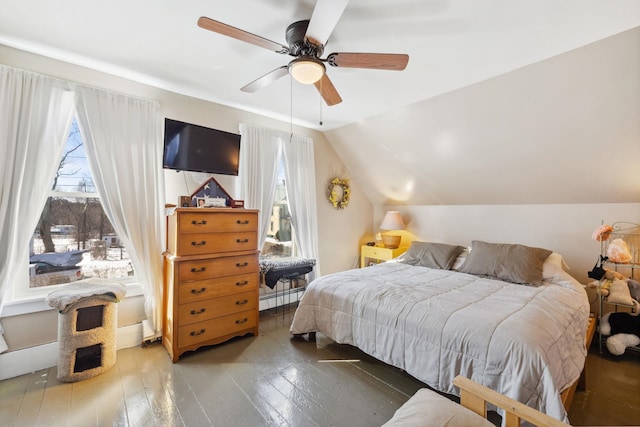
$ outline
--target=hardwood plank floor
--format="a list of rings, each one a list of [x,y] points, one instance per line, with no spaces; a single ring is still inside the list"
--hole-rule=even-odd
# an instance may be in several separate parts
[[[116,366],[102,375],[75,383],[63,383],[56,380],[57,371],[54,367],[0,382],[0,425],[9,426],[248,426],[381,426],[412,394],[425,385],[400,370],[379,362],[350,346],[337,344],[319,334],[316,342],[293,340],[288,330],[294,310],[261,312],[259,336],[236,339],[224,344],[185,354],[178,363],[173,364],[160,343],[118,351]],[[617,357],[599,354],[596,342],[587,357],[587,391],[577,392],[569,415],[573,425],[640,425],[640,355],[632,354]]]

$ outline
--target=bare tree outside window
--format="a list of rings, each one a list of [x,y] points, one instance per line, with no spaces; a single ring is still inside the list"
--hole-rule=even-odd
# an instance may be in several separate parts
[[[82,137],[77,124],[74,120],[55,175],[52,182],[51,193],[45,204],[30,245],[30,287],[38,287],[70,282],[84,278],[93,277],[113,278],[133,275],[133,268],[127,252],[105,214],[100,201],[86,157]]]
[[[56,190],[58,187],[58,181],[63,177],[72,177],[79,173],[80,169],[78,168],[65,172],[65,166],[69,165],[70,156],[76,151],[83,146],[82,141],[76,141],[79,136],[79,131],[76,126],[69,135],[67,145],[61,159],[55,176],[53,182],[51,190]],[[52,208],[52,197],[49,197],[46,202],[37,227],[39,233],[44,245],[44,252],[55,252],[55,249],[51,234],[51,230],[53,217]],[[73,144],[68,148],[70,140]]]

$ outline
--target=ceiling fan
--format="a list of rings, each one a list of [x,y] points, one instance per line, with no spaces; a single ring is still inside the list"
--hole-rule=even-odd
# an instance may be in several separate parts
[[[286,38],[289,47],[240,29],[206,17],[199,17],[198,25],[202,28],[282,54],[289,55],[295,58],[287,64],[277,68],[241,88],[245,92],[254,92],[274,82],[287,74],[291,74],[294,79],[303,84],[314,84],[327,105],[331,106],[340,103],[342,99],[326,73],[325,62],[334,67],[392,70],[400,71],[405,69],[409,59],[407,54],[372,53],[351,53],[343,52],[331,53],[325,59],[321,58],[326,43],[344,10],[349,0],[317,0],[311,19],[294,22],[286,28]]]

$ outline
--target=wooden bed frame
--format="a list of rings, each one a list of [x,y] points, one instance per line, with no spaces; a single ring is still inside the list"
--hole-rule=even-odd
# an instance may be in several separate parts
[[[503,418],[503,425],[507,427],[519,427],[522,419],[536,426],[563,427],[568,425],[541,412],[503,395],[462,376],[457,376],[452,383],[460,389],[460,404],[484,418],[487,418],[487,403],[492,404],[505,411]]]
[[[458,374],[453,381],[453,385],[460,389],[460,401],[459,405],[444,395],[427,388],[420,389],[396,411],[391,419],[385,423],[382,427],[403,427],[410,426],[439,427],[443,425],[458,426],[467,426],[476,425],[485,427],[492,426],[495,421],[488,420],[488,403],[503,411],[502,416],[502,426],[511,427],[520,427],[522,420],[535,426],[546,427],[566,427],[566,424],[544,413],[486,387]]]

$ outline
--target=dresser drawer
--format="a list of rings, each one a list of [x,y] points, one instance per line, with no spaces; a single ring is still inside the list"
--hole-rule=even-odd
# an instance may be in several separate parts
[[[249,273],[257,273],[259,269],[257,255],[247,255],[227,257],[211,258],[199,260],[185,261],[177,262],[178,278],[178,283],[182,283],[187,281],[202,280],[221,277],[232,276]]]
[[[244,212],[236,210],[228,212],[211,212],[203,208],[203,212],[183,212],[179,215],[178,222],[178,230],[179,234],[190,233],[231,232],[235,233],[249,231],[257,231],[258,227],[258,214],[251,212]]]
[[[247,273],[247,274],[196,281],[185,282],[178,285],[178,303],[183,304],[228,295],[232,295],[239,292],[254,291],[258,291],[259,281],[259,275],[256,273]]]
[[[195,233],[182,235],[177,244],[174,254],[180,256],[222,253],[227,252],[235,252],[253,250],[257,248],[257,231],[246,231],[248,232],[228,233]]]
[[[180,305],[178,309],[178,320],[181,325],[185,325],[216,318],[251,309],[256,309],[258,302],[257,292],[246,292],[237,294],[195,302]]]
[[[249,310],[218,318],[178,327],[178,348],[185,347],[196,344],[241,331],[247,329],[256,327],[258,319],[258,310]]]

